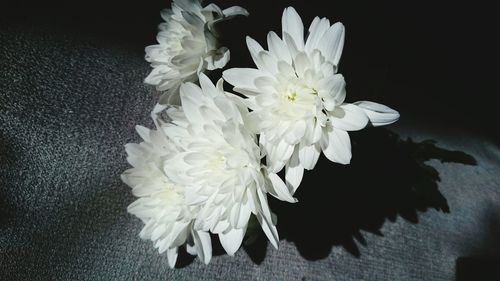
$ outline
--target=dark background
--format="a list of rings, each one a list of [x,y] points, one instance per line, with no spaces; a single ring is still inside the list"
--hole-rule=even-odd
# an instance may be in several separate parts
[[[248,34],[264,45],[267,32],[271,30],[280,31],[282,9],[287,6],[294,6],[302,17],[307,29],[314,16],[324,16],[333,21],[342,21],[346,27],[346,42],[340,69],[348,82],[348,101],[364,99],[382,102],[400,110],[403,118],[408,121],[464,129],[464,133],[470,132],[494,137],[498,141],[499,132],[497,107],[498,85],[495,78],[498,73],[497,44],[498,28],[494,7],[476,2],[456,1],[451,4],[433,1],[378,1],[371,3],[356,1],[295,1],[291,0],[255,1],[213,1],[223,8],[233,5],[242,5],[250,11],[249,18],[239,17],[220,27],[225,39],[224,44],[231,48],[232,56],[230,66],[245,66],[250,64],[249,55],[242,39]],[[8,1],[0,4],[0,25],[18,31],[25,29],[40,32],[71,34],[80,40],[97,39],[102,43],[129,49],[143,56],[143,47],[155,43],[156,27],[161,20],[159,13],[160,9],[171,7],[167,0],[142,1],[111,1],[69,1],[65,3],[47,2],[43,4],[25,1]]]

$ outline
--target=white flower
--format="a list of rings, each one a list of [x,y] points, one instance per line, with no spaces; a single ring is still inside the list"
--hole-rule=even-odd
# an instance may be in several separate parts
[[[197,254],[204,263],[210,262],[212,252],[210,233],[217,234],[222,245],[229,255],[233,255],[239,248],[247,228],[250,215],[255,215],[272,244],[276,247],[279,240],[278,234],[267,202],[266,192],[291,202],[297,201],[288,193],[285,183],[274,173],[269,173],[261,163],[262,156],[255,135],[246,128],[247,108],[232,99],[236,96],[224,93],[221,78],[215,87],[207,76],[200,74],[201,88],[192,83],[183,83],[180,88],[182,107],[164,106],[162,111],[157,106],[153,114],[158,130],[149,130],[138,126],[138,131],[145,142],[127,145],[128,161],[134,167],[123,174],[123,180],[133,188],[133,194],[141,198],[129,206],[129,211],[143,220],[145,226],[141,233],[141,238],[153,240],[160,252],[167,251],[170,265],[175,265],[178,246],[187,244],[188,253]]]
[[[172,268],[176,263],[178,246],[185,244],[192,231],[191,227],[194,216],[192,209],[184,203],[182,187],[176,185],[170,181],[163,171],[162,158],[176,152],[162,131],[152,130],[137,125],[137,130],[144,141],[139,144],[126,144],[126,150],[128,155],[127,160],[134,167],[122,173],[122,180],[131,187],[133,194],[139,198],[128,207],[128,211],[142,220],[145,225],[140,234],[140,238],[152,240],[161,253],[167,251],[168,261]]]
[[[344,26],[340,23],[330,24],[328,19],[315,17],[309,29],[309,34],[304,41],[304,27],[301,19],[293,7],[285,8],[282,18],[282,39],[272,31],[267,36],[268,51],[263,49],[255,40],[247,37],[247,45],[257,68],[235,68],[224,71],[223,78],[234,86],[234,90],[248,97],[242,101],[252,110],[250,114],[252,130],[260,134],[260,142],[265,151],[267,164],[274,173],[286,166],[286,180],[289,191],[292,195],[301,182],[304,169],[313,169],[321,152],[331,161],[348,165],[351,158],[351,146],[348,131],[360,130],[370,122],[376,126],[389,124],[398,120],[400,113],[383,105],[371,102],[345,103],[345,82],[343,76],[337,73],[338,66],[344,43]]]
[[[237,15],[248,15],[247,11],[241,7],[235,6],[222,10],[215,3],[202,8],[200,0],[173,0],[172,10],[162,10],[161,15],[165,22],[160,24],[157,38],[158,44],[145,47],[146,54],[145,59],[152,64],[153,70],[145,79],[145,83],[156,86],[158,91],[166,91],[160,99],[159,104],[179,104],[179,88],[182,82],[194,82],[198,80],[199,73],[224,67],[230,58],[230,51],[225,47],[219,47],[216,33],[214,29],[214,24]]]

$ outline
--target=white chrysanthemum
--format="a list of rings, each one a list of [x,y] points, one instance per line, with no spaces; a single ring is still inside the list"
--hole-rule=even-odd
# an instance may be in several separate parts
[[[177,246],[184,245],[191,234],[191,227],[194,216],[192,209],[183,202],[183,189],[170,181],[163,171],[162,159],[175,152],[165,135],[161,131],[151,130],[137,125],[137,130],[144,141],[139,144],[126,144],[126,150],[128,155],[127,160],[134,167],[122,173],[122,180],[131,187],[133,194],[139,198],[128,207],[128,211],[142,220],[146,225],[140,233],[140,238],[152,240],[161,253],[167,251],[169,266],[174,267],[177,257]]]
[[[194,82],[198,80],[198,74],[207,70],[223,68],[229,60],[230,54],[226,47],[219,47],[217,37],[213,27],[218,22],[239,15],[248,15],[247,11],[241,7],[235,6],[222,10],[214,3],[202,8],[200,0],[173,0],[172,9],[162,11],[161,16],[165,22],[160,24],[157,39],[159,44],[145,47],[146,59],[150,63],[154,70],[146,77],[145,82],[155,86],[160,91],[166,91],[160,99],[160,104],[179,104],[179,88],[182,82]]]
[[[133,194],[141,198],[129,206],[129,211],[143,220],[145,226],[141,233],[141,238],[153,240],[160,252],[168,251],[168,257],[171,267],[175,264],[177,247],[186,243],[189,254],[196,254],[207,264],[211,258],[211,242],[210,233],[217,234],[222,245],[228,254],[233,255],[240,246],[251,214],[255,215],[272,244],[276,247],[279,240],[277,231],[272,219],[266,196],[267,191],[274,196],[291,202],[295,202],[288,192],[285,183],[274,173],[268,173],[266,167],[261,164],[262,157],[255,135],[246,128],[247,108],[232,99],[236,96],[223,92],[222,79],[215,85],[202,73],[200,79],[201,88],[192,83],[181,84],[180,92],[182,107],[164,107],[163,111],[156,109],[153,115],[158,130],[149,130],[138,126],[138,131],[144,140],[141,144],[127,144],[128,161],[134,167],[123,174],[123,180],[133,188]]]
[[[340,23],[330,24],[329,19],[316,17],[310,26],[308,38],[304,41],[304,28],[301,18],[293,8],[289,7],[284,10],[282,21],[282,39],[272,31],[268,35],[267,40],[269,51],[265,50],[254,40],[247,36],[247,45],[257,68],[235,68],[224,71],[223,78],[234,86],[234,90],[248,97],[243,100],[251,110],[251,128],[260,134],[260,143],[265,148],[267,164],[274,173],[286,166],[286,180],[290,193],[293,194],[301,181],[304,169],[313,169],[321,152],[330,160],[338,163],[347,164],[351,158],[351,148],[350,139],[347,132],[364,128],[370,121],[374,126],[390,124],[399,118],[399,113],[383,105],[371,102],[359,102],[352,104],[345,103],[345,82],[343,76],[337,73],[338,66],[344,42],[344,26]]]

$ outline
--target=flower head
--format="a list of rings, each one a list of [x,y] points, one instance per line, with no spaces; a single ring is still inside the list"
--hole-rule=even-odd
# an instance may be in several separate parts
[[[260,142],[265,151],[267,164],[272,171],[276,172],[286,166],[286,180],[289,191],[293,194],[301,181],[304,169],[313,169],[321,152],[331,161],[343,164],[349,163],[351,158],[351,146],[348,131],[360,130],[370,123],[374,125],[385,125],[396,121],[399,117],[399,113],[383,105],[371,102],[345,103],[345,82],[343,76],[337,72],[344,43],[345,27],[340,23],[330,24],[329,19],[316,17],[310,24],[308,37],[304,41],[304,27],[301,19],[293,7],[284,9],[282,20],[282,38],[270,31],[267,37],[268,50],[264,50],[255,40],[247,37],[248,48],[257,68],[235,68],[224,71],[223,78],[234,86],[234,90],[247,97],[243,101],[252,111],[249,118],[252,129],[260,135]]]
[[[228,254],[233,255],[240,246],[248,225],[251,214],[255,215],[272,244],[276,247],[279,240],[267,201],[266,193],[295,202],[291,196],[279,195],[286,192],[286,184],[274,173],[269,173],[261,163],[262,156],[254,134],[245,128],[248,110],[237,101],[233,101],[234,95],[225,94],[222,87],[222,79],[215,85],[202,73],[200,79],[201,88],[192,83],[184,83],[180,88],[182,107],[164,107],[163,111],[156,110],[153,115],[158,130],[149,130],[138,126],[138,131],[144,141],[139,144],[127,144],[128,161],[134,167],[123,174],[123,180],[132,187],[133,195],[141,197],[129,206],[129,211],[144,221],[145,226],[141,233],[142,238],[152,240],[160,252],[167,251],[170,265],[175,265],[178,246],[186,244],[189,253],[196,254],[207,264],[210,260],[212,251],[210,233],[217,234],[222,245]]]
[[[223,68],[229,60],[230,54],[226,47],[219,47],[214,25],[219,22],[237,15],[248,15],[247,11],[241,7],[235,6],[222,10],[215,3],[202,8],[200,0],[173,0],[172,9],[162,11],[161,16],[165,22],[160,24],[157,38],[158,44],[145,47],[146,59],[154,69],[146,78],[145,83],[156,86],[158,91],[166,91],[159,100],[160,104],[179,104],[179,89],[182,82],[194,82],[198,80],[198,74],[207,70]]]

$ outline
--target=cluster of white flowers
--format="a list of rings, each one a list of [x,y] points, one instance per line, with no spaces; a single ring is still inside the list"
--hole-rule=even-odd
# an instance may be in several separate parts
[[[268,50],[264,50],[254,39],[247,38],[248,48],[257,68],[235,68],[224,71],[223,76],[243,97],[224,91],[222,78],[214,85],[203,71],[224,67],[229,59],[229,49],[218,46],[213,24],[235,15],[249,15],[242,7],[233,7],[223,10],[212,4],[202,8],[199,0],[173,0],[172,9],[161,13],[166,22],[161,24],[158,39],[159,45],[146,47],[146,58],[154,69],[145,81],[164,93],[151,115],[156,126],[153,130],[138,126],[137,131],[143,140],[140,144],[126,144],[127,160],[133,166],[122,174],[122,178],[138,199],[128,207],[128,211],[142,220],[145,225],[140,234],[141,238],[151,240],[161,253],[166,252],[170,267],[175,266],[179,246],[185,247],[188,253],[198,256],[203,262],[208,263],[212,255],[211,237],[216,234],[227,254],[233,255],[240,247],[252,215],[256,217],[268,239],[277,249],[279,240],[275,217],[268,205],[267,194],[291,203],[297,202],[293,195],[299,186],[305,170],[313,169],[322,151],[330,161],[347,165],[351,158],[351,146],[348,131],[360,130],[369,124],[374,126],[387,125],[398,120],[400,113],[384,105],[366,101],[345,104],[345,80],[337,71],[344,43],[344,26],[340,23],[331,24],[327,18],[315,18],[309,28],[308,36],[304,39],[304,28],[301,18],[293,8],[285,8],[282,18],[282,37],[271,31],[267,38]],[[276,174],[285,167],[285,182]]]

